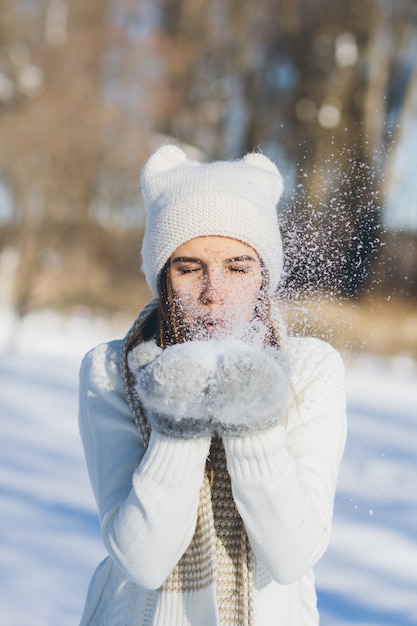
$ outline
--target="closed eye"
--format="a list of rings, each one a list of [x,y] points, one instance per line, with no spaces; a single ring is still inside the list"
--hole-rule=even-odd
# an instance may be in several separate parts
[[[250,268],[245,266],[244,267],[238,266],[230,266],[228,267],[229,271],[230,271],[234,273],[241,273],[245,274],[249,272],[250,270]]]
[[[183,275],[188,274],[195,273],[202,270],[201,266],[196,266],[198,267],[176,267],[176,271],[180,274]]]
[[[178,257],[171,261],[171,265],[177,273],[181,275],[192,274],[202,270],[203,266],[199,260],[192,258]]]
[[[234,273],[239,273],[244,274],[248,273],[254,269],[257,265],[257,260],[249,256],[245,255],[243,256],[237,257],[226,260],[226,266],[228,270]]]

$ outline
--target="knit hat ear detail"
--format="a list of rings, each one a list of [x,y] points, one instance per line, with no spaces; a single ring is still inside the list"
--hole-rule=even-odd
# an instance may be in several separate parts
[[[152,155],[148,161],[144,170],[142,179],[145,183],[152,178],[153,175],[161,174],[169,171],[187,160],[186,154],[178,147],[173,145],[165,145]]]
[[[270,180],[274,198],[280,198],[283,191],[283,179],[276,165],[267,157],[261,153],[248,153],[243,157],[242,161],[254,167],[256,167],[260,170],[274,174],[274,177]]]
[[[250,152],[243,157],[242,161],[247,164],[257,168],[262,171],[274,174],[269,179],[271,198],[271,202],[277,202],[276,198],[280,198],[284,189],[284,183],[280,172],[275,164],[263,154],[259,152]]]

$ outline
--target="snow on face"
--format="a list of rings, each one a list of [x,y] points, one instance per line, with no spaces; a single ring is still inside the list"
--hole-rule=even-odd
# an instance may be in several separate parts
[[[229,336],[240,337],[247,333],[250,326],[256,334],[265,331],[255,319],[255,310],[259,303],[263,278],[262,266],[256,251],[244,243],[231,238],[215,236],[193,238],[176,249],[170,259],[170,275],[172,288],[182,323],[189,338],[200,339]]]

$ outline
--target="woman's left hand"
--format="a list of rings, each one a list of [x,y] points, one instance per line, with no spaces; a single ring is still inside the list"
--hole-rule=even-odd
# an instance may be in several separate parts
[[[223,349],[220,341],[216,373],[209,393],[210,409],[212,413],[214,427],[221,435],[245,435],[274,426],[282,421],[285,415],[289,391],[289,366],[286,358],[281,351],[274,348],[259,349],[241,342],[225,342]]]

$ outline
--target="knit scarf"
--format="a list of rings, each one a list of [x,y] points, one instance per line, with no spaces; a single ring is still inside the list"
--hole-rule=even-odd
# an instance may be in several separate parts
[[[215,584],[220,622],[221,626],[251,626],[253,622],[253,612],[252,595],[255,558],[249,543],[245,527],[233,499],[230,476],[228,472],[224,447],[220,436],[214,435],[212,439],[209,456],[201,489],[195,533],[189,547],[162,586],[160,592],[182,593],[199,590]],[[157,301],[153,299],[141,312],[123,340],[120,367],[126,398],[144,443],[148,445],[150,434],[150,428],[134,386],[135,380],[128,367],[127,360],[129,340],[143,321],[157,305]],[[271,301],[271,319],[280,342],[286,333],[276,306]]]

